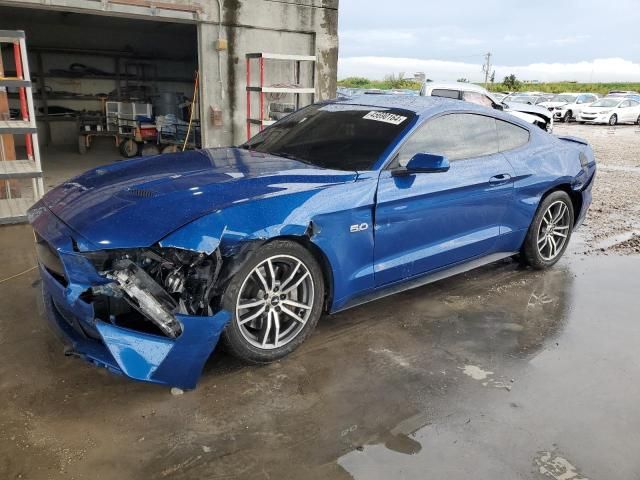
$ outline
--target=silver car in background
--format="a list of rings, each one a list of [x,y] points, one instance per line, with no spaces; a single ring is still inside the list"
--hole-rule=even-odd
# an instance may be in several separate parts
[[[527,122],[538,126],[548,132],[552,132],[553,128],[553,116],[548,110],[534,105],[504,102],[498,100],[488,91],[482,87],[474,84],[463,82],[440,83],[438,82],[425,82],[420,91],[420,96],[435,96],[455,99],[469,102],[504,111],[517,117]]]

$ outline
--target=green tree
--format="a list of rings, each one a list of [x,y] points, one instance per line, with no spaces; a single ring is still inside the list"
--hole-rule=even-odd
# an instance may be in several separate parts
[[[504,78],[503,83],[505,87],[511,90],[516,91],[520,89],[521,85],[521,83],[514,74],[511,74],[505,77]]]

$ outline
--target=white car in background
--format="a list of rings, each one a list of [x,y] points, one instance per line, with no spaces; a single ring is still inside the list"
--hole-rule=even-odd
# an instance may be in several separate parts
[[[552,113],[556,121],[560,120],[567,122],[573,119],[577,119],[583,109],[589,106],[594,102],[598,100],[598,95],[587,93],[561,93],[553,97],[550,101],[540,103],[537,105],[546,108]]]
[[[533,124],[550,133],[553,131],[553,115],[544,108],[534,105],[511,103],[500,101],[485,89],[477,85],[465,82],[440,83],[438,82],[424,82],[420,91],[420,96],[434,96],[466,101],[491,108],[504,111],[517,117],[529,123]]]
[[[578,117],[578,122],[583,123],[588,122],[593,123],[608,124],[612,126],[621,123],[636,123],[640,126],[640,102],[623,97],[608,97],[599,100],[593,103],[588,107],[583,109],[581,113]]]

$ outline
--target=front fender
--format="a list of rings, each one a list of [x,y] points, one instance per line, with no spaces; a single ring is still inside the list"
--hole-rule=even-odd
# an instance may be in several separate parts
[[[377,175],[360,175],[358,181],[325,189],[297,192],[292,194],[239,203],[207,215],[182,227],[159,242],[160,246],[192,250],[210,254],[218,247],[223,257],[231,257],[240,251],[240,247],[248,242],[265,241],[280,237],[305,237],[320,249],[328,262],[332,273],[333,283],[332,288],[333,300],[330,310],[335,310],[354,296],[373,287],[373,235],[374,231],[373,214],[375,189],[377,182]],[[365,224],[366,228],[354,233],[352,226]]]

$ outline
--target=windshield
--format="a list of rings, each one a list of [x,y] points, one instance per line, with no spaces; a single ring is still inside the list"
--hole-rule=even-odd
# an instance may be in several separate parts
[[[569,95],[564,95],[560,94],[562,95],[556,95],[550,100],[553,102],[557,102],[572,103],[576,100],[577,96]]]
[[[603,99],[595,102],[590,106],[593,107],[615,107],[625,99],[614,99],[610,98],[608,99]]]
[[[323,168],[352,171],[357,170],[369,170],[384,151],[411,121],[416,114],[405,110],[357,105],[332,104],[312,105],[289,115],[250,139],[242,148],[294,159]]]

